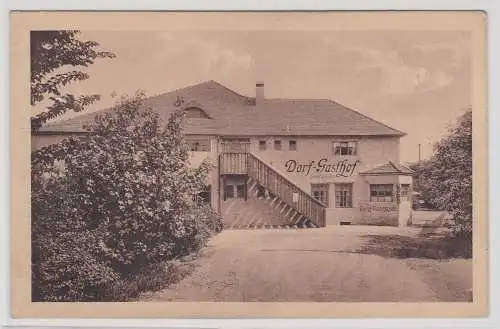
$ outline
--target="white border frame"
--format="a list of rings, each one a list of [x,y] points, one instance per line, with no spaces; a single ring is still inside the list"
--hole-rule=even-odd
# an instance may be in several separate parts
[[[364,0],[353,1],[303,0],[268,0],[260,2],[249,0],[214,0],[210,1],[196,0],[173,0],[169,1],[153,0],[106,0],[43,0],[39,1],[17,0],[4,0],[2,8],[2,53],[1,70],[4,74],[1,87],[4,108],[0,121],[4,126],[1,135],[0,152],[4,154],[0,174],[3,182],[9,182],[9,97],[8,83],[9,61],[8,55],[9,43],[9,10],[83,10],[88,11],[117,10],[121,11],[172,10],[208,10],[212,11],[249,10],[439,10],[482,10],[487,13],[488,39],[488,65],[489,169],[489,232],[500,232],[500,218],[496,218],[500,211],[500,202],[494,202],[496,196],[500,195],[500,173],[494,169],[500,168],[499,147],[494,148],[495,141],[499,141],[499,130],[494,123],[500,123],[500,104],[498,96],[500,69],[499,63],[500,53],[499,47],[500,37],[500,2],[496,0]],[[9,208],[9,184],[3,184],[1,209],[5,212],[0,232],[3,245],[1,249],[3,265],[0,272],[1,292],[0,306],[1,324],[11,326],[53,326],[78,328],[98,326],[121,327],[128,328],[145,327],[208,328],[329,328],[333,327],[352,328],[500,328],[499,301],[500,292],[499,285],[499,257],[491,257],[499,255],[499,244],[492,234],[489,257],[490,314],[488,318],[470,319],[341,319],[334,320],[318,319],[229,320],[215,319],[182,319],[148,320],[141,319],[107,320],[91,319],[85,320],[49,319],[12,319],[9,315],[9,226],[10,215]]]

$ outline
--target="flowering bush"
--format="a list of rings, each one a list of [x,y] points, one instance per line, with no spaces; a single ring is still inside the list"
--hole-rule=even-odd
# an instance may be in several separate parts
[[[211,165],[205,161],[199,168],[191,169],[188,163],[188,149],[182,136],[183,111],[179,109],[173,113],[165,127],[161,125],[158,115],[142,107],[143,94],[130,99],[123,99],[115,106],[114,111],[97,116],[86,137],[71,138],[34,152],[32,156],[32,204],[33,280],[42,288],[36,288],[45,298],[79,300],[93,294],[81,292],[99,290],[103,284],[112,284],[118,277],[128,277],[141,267],[173,258],[180,253],[196,250],[206,241],[213,231],[207,224],[220,226],[214,213],[197,209],[192,196],[202,190],[205,177]]]

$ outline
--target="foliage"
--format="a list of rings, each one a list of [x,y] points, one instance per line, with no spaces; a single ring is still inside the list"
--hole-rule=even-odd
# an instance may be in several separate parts
[[[32,193],[31,197],[32,227],[32,297],[34,301],[68,301],[94,299],[104,289],[118,279],[118,275],[106,264],[100,261],[99,243],[105,235],[102,227],[90,224],[85,217],[74,205],[71,192],[75,182],[68,179],[57,160],[56,165],[50,166],[35,162],[32,166]],[[48,153],[49,157],[53,158],[52,154]]]
[[[45,111],[32,117],[31,121],[32,129],[37,130],[47,121],[63,114],[69,110],[78,112],[99,99],[100,95],[85,95],[77,96],[70,94],[61,94],[61,88],[75,81],[81,81],[89,78],[88,74],[79,70],[74,70],[55,74],[59,69],[67,67],[86,67],[91,64],[98,58],[111,58],[115,57],[114,53],[95,50],[100,45],[94,41],[82,41],[77,38],[79,31],[31,31],[30,38],[31,72],[31,105],[33,106],[48,97],[51,102]]]
[[[189,221],[189,225],[192,225],[189,235],[185,236],[175,252],[175,257],[177,261],[159,262],[145,265],[128,277],[114,282],[104,297],[106,301],[125,301],[136,300],[142,292],[152,292],[161,290],[171,284],[180,280],[192,270],[192,264],[180,262],[178,260],[189,254],[197,253],[204,247],[210,236],[222,230],[222,218],[207,204],[202,204],[195,207],[191,208],[185,218]]]
[[[416,167],[420,187],[425,197],[439,209],[443,209],[448,211],[452,217],[453,221],[452,230],[458,235],[464,234],[470,235],[472,228],[472,112],[469,108],[458,120],[456,126],[450,128],[448,134],[435,145],[434,149],[434,153],[430,159],[422,162]]]
[[[199,168],[191,169],[188,162],[188,149],[182,134],[184,111],[178,109],[171,116],[167,124],[163,127],[157,114],[142,107],[143,93],[131,99],[122,99],[112,111],[97,116],[95,124],[88,128],[89,134],[83,137],[72,137],[32,153],[32,206],[33,280],[41,288],[37,288],[43,299],[81,300],[87,298],[96,299],[95,291],[106,291],[102,288],[131,277],[140,269],[201,248],[215,229],[221,230],[221,220],[204,206],[196,205],[193,196],[203,190],[205,177],[212,164],[205,160]]]
[[[100,298],[100,301],[120,302],[135,301],[139,298],[141,293],[146,292],[151,293],[165,288],[171,284],[176,282],[183,278],[185,271],[181,268],[179,268],[175,262],[167,261],[165,262],[156,263],[146,266],[127,278],[118,280],[108,287],[105,295]]]
[[[413,180],[413,191],[420,193],[418,196],[413,196],[413,205],[414,209],[417,209],[423,206],[423,207],[427,209],[438,210],[444,210],[434,202],[432,197],[429,192],[425,187],[422,182],[422,174],[426,167],[428,161],[422,160],[421,161],[412,163],[407,166],[414,171]],[[423,204],[418,202],[423,200]]]
[[[40,234],[34,239],[33,270],[33,300],[56,301],[79,301],[99,299],[102,293],[119,280],[119,275],[99,257],[98,245],[101,240],[97,232],[89,231],[79,233],[67,232],[51,235]]]
[[[223,227],[222,217],[218,214],[208,205],[204,204],[205,205],[200,205],[189,210],[185,218],[187,224],[189,228],[188,232],[190,233],[185,236],[181,249],[176,252],[176,255],[181,255],[193,252],[198,252],[205,244],[213,232],[220,232]]]

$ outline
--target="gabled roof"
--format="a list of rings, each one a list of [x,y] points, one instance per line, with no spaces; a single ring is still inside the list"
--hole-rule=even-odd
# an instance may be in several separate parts
[[[184,99],[187,105],[195,101],[211,119],[189,118],[186,123],[185,134],[237,135],[274,135],[373,136],[402,136],[406,134],[333,101],[324,99],[265,99],[262,103],[256,104],[255,98],[241,95],[212,80],[148,98],[145,101],[145,105],[158,113],[163,120],[167,120],[169,116],[175,109],[175,103],[178,98]],[[83,126],[92,123],[96,114],[111,111],[111,108],[100,111],[81,115],[70,119],[49,124],[40,129],[40,133],[59,132],[84,132]]]
[[[382,165],[360,173],[362,175],[413,175],[414,171],[407,167],[406,166],[389,161],[388,163]]]

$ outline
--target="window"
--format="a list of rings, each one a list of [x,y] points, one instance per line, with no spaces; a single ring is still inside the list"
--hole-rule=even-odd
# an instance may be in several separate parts
[[[234,198],[234,186],[232,185],[225,185],[224,188],[224,200],[230,199]]]
[[[357,143],[355,142],[334,142],[333,145],[334,155],[356,155],[357,153]]]
[[[297,141],[295,140],[289,140],[289,150],[292,151],[296,151],[297,149]]]
[[[400,200],[403,201],[409,201],[410,189],[410,184],[403,184],[401,185],[401,189]]]
[[[281,150],[281,140],[275,140],[274,143],[274,149],[277,150]]]
[[[266,150],[267,146],[267,144],[265,140],[260,140],[259,143],[259,150],[264,151],[262,150]]]
[[[335,207],[338,208],[352,208],[352,184],[335,184]]]
[[[209,152],[210,150],[210,141],[209,139],[188,137],[187,136],[186,141],[189,147],[190,151],[194,151]]]
[[[236,188],[236,197],[242,199],[244,199],[246,197],[245,185],[237,185]]]
[[[200,148],[200,143],[198,142],[194,142],[192,143],[191,143],[190,147],[191,151],[200,151],[201,147]]]
[[[392,202],[393,200],[393,185],[391,184],[373,184],[375,185],[370,185],[370,201],[373,202]]]
[[[202,118],[209,119],[210,117],[201,109],[197,107],[190,107],[185,109],[185,113],[187,118]]]
[[[329,185],[327,184],[312,184],[311,187],[311,193],[314,198],[322,203],[328,207],[329,205],[329,197],[328,193],[329,191]]]

